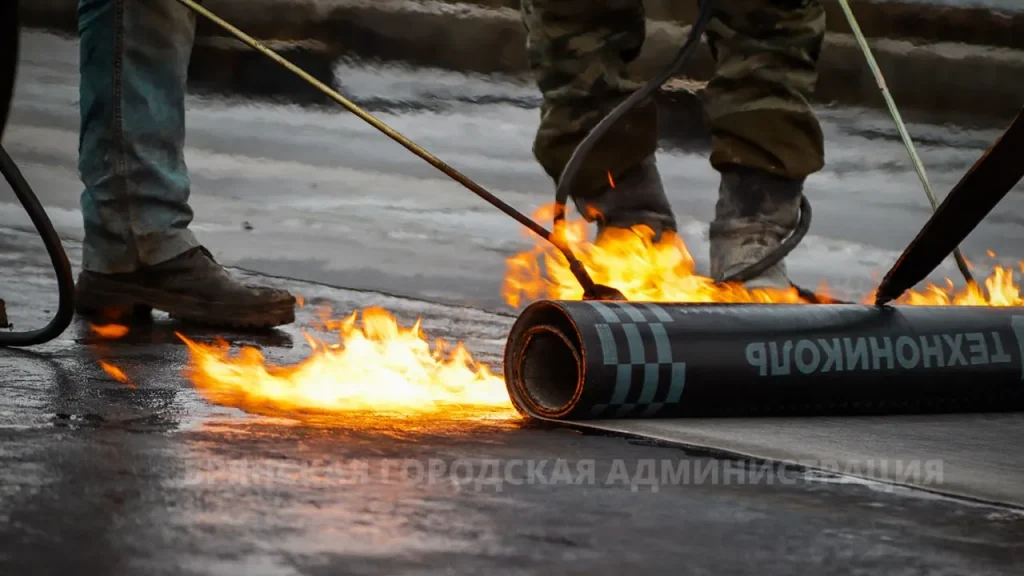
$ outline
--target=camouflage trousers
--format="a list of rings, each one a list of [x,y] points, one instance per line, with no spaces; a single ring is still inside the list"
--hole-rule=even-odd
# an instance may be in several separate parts
[[[824,163],[823,134],[807,99],[817,80],[816,67],[825,32],[825,14],[819,0],[718,0],[705,36],[716,63],[715,74],[702,94],[713,140],[710,162],[717,169],[739,166],[762,169],[775,175],[797,179],[821,169]],[[638,57],[646,35],[645,16],[641,0],[522,0],[523,19],[528,33],[527,46],[530,65],[543,96],[541,120],[532,151],[550,177],[557,179],[576,146],[599,120],[642,84],[627,75],[627,65]],[[573,196],[582,197],[595,194],[606,185],[609,170],[614,176],[631,168],[657,148],[657,112],[653,102],[646,102],[612,128],[596,148],[581,171]]]

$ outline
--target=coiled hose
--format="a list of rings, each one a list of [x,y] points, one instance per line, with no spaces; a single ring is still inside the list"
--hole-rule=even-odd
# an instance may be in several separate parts
[[[0,145],[0,170],[31,219],[45,246],[52,262],[58,283],[59,301],[57,312],[50,322],[41,329],[21,332],[0,332],[0,347],[21,347],[39,345],[57,338],[67,329],[74,317],[74,280],[71,266],[60,239],[40,202],[14,162],[4,148]],[[3,134],[9,112],[16,72],[20,39],[19,0],[4,0],[0,5],[0,138]]]

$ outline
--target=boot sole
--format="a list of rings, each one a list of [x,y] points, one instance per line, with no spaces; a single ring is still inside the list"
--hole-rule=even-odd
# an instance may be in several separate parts
[[[83,316],[103,316],[118,319],[128,314],[132,316],[147,315],[154,309],[168,313],[172,318],[203,326],[242,329],[265,329],[292,323],[295,319],[294,303],[287,301],[271,302],[260,306],[260,310],[224,302],[210,302],[184,296],[93,277],[87,279],[87,289],[79,291],[76,300],[76,311]]]

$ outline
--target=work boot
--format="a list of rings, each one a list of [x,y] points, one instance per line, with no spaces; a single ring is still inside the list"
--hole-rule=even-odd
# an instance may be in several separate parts
[[[710,225],[710,262],[712,279],[719,281],[763,259],[775,250],[795,228],[799,220],[799,212],[804,180],[789,180],[755,169],[738,167],[722,173],[714,221]],[[746,288],[788,288],[792,285],[787,276],[785,262],[781,261],[759,276],[744,282]]]
[[[596,195],[583,198],[574,198],[574,202],[578,210],[588,222],[597,222],[599,240],[607,228],[617,228],[628,229],[638,225],[646,225],[654,231],[653,241],[657,242],[665,231],[676,232],[677,225],[657,168],[655,156],[651,155],[644,160],[640,164],[614,179],[614,188],[611,183]]]
[[[268,328],[294,322],[296,300],[288,291],[246,285],[231,277],[203,246],[190,250],[168,261],[127,274],[103,274],[87,271],[80,273],[76,288],[76,309],[82,315],[100,315],[115,319],[127,314],[136,315],[156,309],[165,312],[177,319],[215,327],[238,328]]]

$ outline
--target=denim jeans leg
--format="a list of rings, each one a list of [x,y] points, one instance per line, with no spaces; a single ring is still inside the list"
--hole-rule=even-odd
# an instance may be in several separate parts
[[[123,273],[167,261],[198,245],[198,241],[188,227],[194,215],[189,205],[190,182],[184,158],[185,122],[184,100],[187,71],[195,33],[195,16],[185,7],[173,0],[79,0],[78,21],[80,40],[80,114],[79,171],[84,186],[81,201],[85,232],[83,269],[99,273]]]

